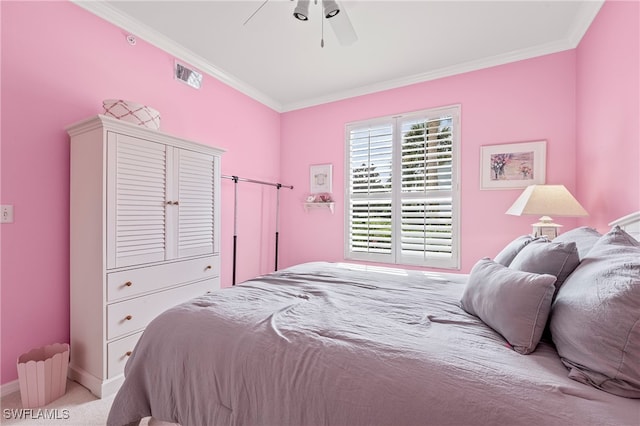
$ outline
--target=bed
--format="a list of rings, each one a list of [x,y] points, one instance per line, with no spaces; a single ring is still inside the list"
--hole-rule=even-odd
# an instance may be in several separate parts
[[[604,236],[585,226],[565,233],[552,242],[526,236],[518,237],[493,258],[480,259],[469,274],[437,273],[341,263],[314,262],[298,265],[250,280],[234,287],[212,292],[166,311],[149,324],[125,367],[125,380],[115,399],[107,421],[110,426],[137,424],[145,417],[184,426],[201,425],[497,425],[640,425],[640,244],[617,223]],[[637,213],[621,224],[633,229],[640,220]],[[559,268],[552,276],[548,268]]]

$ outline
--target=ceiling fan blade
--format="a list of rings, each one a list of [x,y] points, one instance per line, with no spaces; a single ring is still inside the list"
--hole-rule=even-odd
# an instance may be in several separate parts
[[[243,26],[247,24],[266,4],[269,0],[265,0],[251,15],[247,18],[243,24]]]
[[[328,19],[337,38],[340,44],[344,46],[348,46],[354,44],[358,39],[357,35],[347,13],[344,3],[340,3],[340,12],[332,18]]]

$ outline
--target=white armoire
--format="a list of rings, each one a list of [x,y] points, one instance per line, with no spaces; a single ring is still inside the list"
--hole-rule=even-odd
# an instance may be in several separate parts
[[[69,376],[99,397],[115,393],[122,383],[125,364],[147,324],[160,313],[180,303],[220,287],[219,233],[220,213],[220,160],[223,150],[182,139],[102,115],[98,115],[66,128],[71,138],[70,177],[70,353]]]

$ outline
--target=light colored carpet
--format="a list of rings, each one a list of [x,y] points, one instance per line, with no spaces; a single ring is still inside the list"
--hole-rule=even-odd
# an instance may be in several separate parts
[[[113,395],[99,400],[85,388],[76,382],[68,381],[65,395],[45,406],[32,409],[22,409],[20,391],[4,396],[1,401],[2,414],[0,418],[0,424],[4,425],[35,426],[105,426],[106,422],[114,397]],[[139,425],[147,425],[149,420],[145,419]]]

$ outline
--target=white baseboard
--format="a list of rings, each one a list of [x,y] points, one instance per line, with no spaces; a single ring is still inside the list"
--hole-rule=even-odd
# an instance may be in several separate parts
[[[116,393],[121,386],[124,380],[124,375],[122,374],[111,379],[101,380],[81,369],[70,365],[68,373],[68,378],[78,383],[86,388],[98,398],[102,398],[110,396]]]
[[[5,396],[13,393],[20,390],[19,382],[18,380],[14,380],[14,381],[6,383],[0,386],[0,397],[4,397]]]

